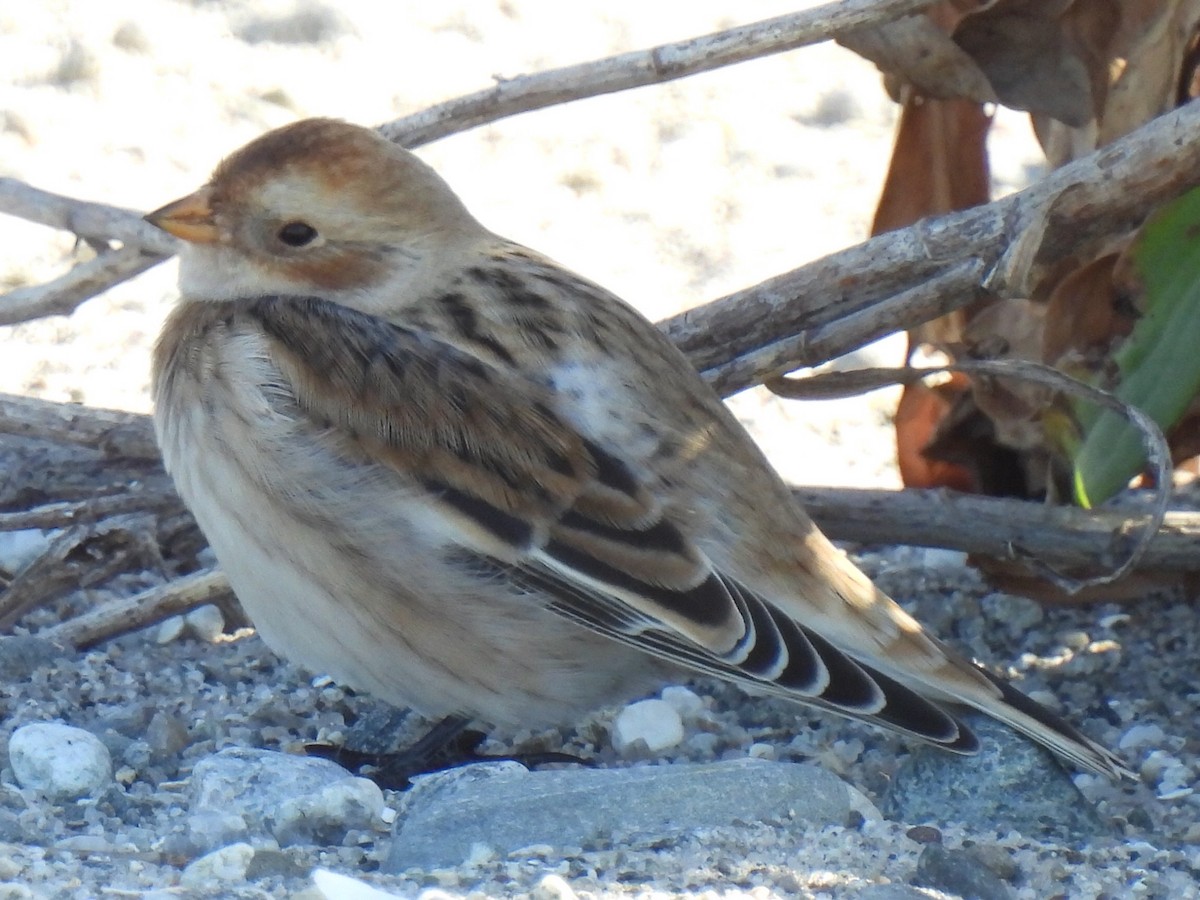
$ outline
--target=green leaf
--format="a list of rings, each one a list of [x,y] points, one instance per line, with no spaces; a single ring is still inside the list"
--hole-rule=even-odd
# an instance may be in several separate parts
[[[1200,390],[1200,188],[1193,190],[1159,210],[1146,223],[1130,249],[1134,267],[1144,289],[1143,315],[1113,358],[1121,375],[1114,393],[1124,401],[1143,410],[1166,431],[1177,422]],[[1112,410],[1098,411],[1090,405],[1077,411],[1086,432],[1074,460],[1074,486],[1077,502],[1086,509],[1103,502],[1121,490],[1144,468],[1147,458],[1138,430]]]

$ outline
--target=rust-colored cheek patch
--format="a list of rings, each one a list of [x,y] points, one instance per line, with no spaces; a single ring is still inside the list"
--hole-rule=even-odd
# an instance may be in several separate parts
[[[323,248],[320,252],[279,261],[279,268],[289,277],[301,283],[332,290],[339,290],[370,287],[382,283],[386,274],[386,263],[382,254],[340,249]]]

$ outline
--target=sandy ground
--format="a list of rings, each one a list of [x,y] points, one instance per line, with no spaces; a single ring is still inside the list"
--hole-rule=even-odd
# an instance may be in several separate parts
[[[197,187],[222,155],[269,128],[309,115],[333,115],[366,124],[383,122],[507,77],[704,33],[813,4],[768,0],[732,5],[714,0],[659,5],[620,0],[401,3],[231,2],[46,0],[0,5],[0,172],[64,194],[146,211]],[[419,151],[452,183],[485,225],[549,254],[628,298],[652,318],[660,318],[780,273],[865,238],[888,158],[895,113],[872,66],[833,44],[826,44],[681,81],[529,114],[447,139]],[[139,410],[148,410],[148,351],[174,295],[174,265],[167,264],[86,304],[73,315],[0,330],[0,391]],[[749,391],[732,403],[786,477],[796,483],[897,486],[887,419],[895,394],[881,392],[861,401],[797,404]],[[43,282],[72,264],[72,237],[0,217],[0,289]],[[1039,156],[1024,119],[1001,114],[992,139],[996,192],[1017,189],[1038,172]],[[893,338],[863,352],[866,358],[895,363],[903,345]],[[1177,610],[1180,629],[1193,624],[1185,611]],[[1073,624],[1055,615],[1056,635]]]

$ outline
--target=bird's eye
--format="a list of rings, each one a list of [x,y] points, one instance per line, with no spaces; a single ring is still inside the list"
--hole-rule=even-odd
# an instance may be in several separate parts
[[[312,242],[318,235],[316,229],[306,223],[299,221],[293,221],[282,226],[278,233],[279,240],[290,247],[303,247]]]

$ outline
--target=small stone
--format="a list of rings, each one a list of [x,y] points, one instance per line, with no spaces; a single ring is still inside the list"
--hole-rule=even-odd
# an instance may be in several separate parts
[[[246,843],[237,843],[220,848],[197,859],[186,866],[180,877],[181,885],[188,888],[197,888],[212,887],[214,883],[245,880],[246,873],[255,853],[254,848]]]
[[[651,753],[658,753],[678,745],[684,740],[683,722],[679,714],[672,705],[663,700],[649,699],[630,704],[619,713],[613,725],[612,738],[614,749],[626,756],[640,740]]]
[[[1024,633],[1042,621],[1045,614],[1041,605],[1029,598],[1003,593],[995,593],[981,598],[980,607],[985,617],[1003,625],[1014,634]]]
[[[924,550],[921,556],[921,567],[928,570],[962,570],[966,568],[967,562],[967,554],[961,551],[957,551],[941,548],[930,548]]]
[[[1019,873],[1019,867],[1011,852],[997,844],[979,844],[966,850],[1000,878],[1007,882],[1013,882]]]
[[[318,868],[312,871],[313,882],[321,897],[327,900],[399,900],[399,896],[381,890],[349,876]]]
[[[60,723],[34,723],[17,729],[10,739],[9,750],[10,763],[16,780],[21,786],[39,791],[56,800],[74,799],[96,795],[111,783],[113,768],[109,751],[96,736],[87,731]]]
[[[926,892],[904,884],[884,884],[868,885],[863,887],[855,893],[847,895],[848,900],[930,900],[930,895]]]
[[[247,869],[245,877],[249,881],[255,881],[266,878],[303,878],[308,872],[310,867],[287,852],[270,848],[258,847]]]
[[[705,710],[704,700],[689,688],[677,685],[671,685],[662,689],[660,696],[662,700],[672,706],[684,722],[695,719],[703,714]]]
[[[1148,745],[1160,746],[1165,739],[1165,734],[1162,728],[1156,724],[1139,724],[1131,727],[1121,736],[1118,745],[1119,749],[1126,750]]]
[[[201,809],[190,813],[186,822],[188,840],[197,851],[204,853],[226,845],[245,840],[251,836],[250,830],[245,818],[235,812],[212,809]]]
[[[382,791],[372,782],[353,776],[329,760],[244,748],[229,748],[196,762],[192,772],[189,828],[195,835],[220,834],[223,827],[239,828],[238,817],[244,825],[246,840],[274,838],[282,844],[313,843],[340,844],[349,830],[375,828],[383,809]]]
[[[155,712],[146,728],[145,740],[150,749],[150,757],[152,764],[173,759],[188,745],[189,741],[186,725],[177,717],[160,709]]]
[[[578,900],[578,895],[566,880],[557,874],[548,874],[541,879],[531,892],[531,900]]]
[[[371,827],[380,820],[384,804],[383,792],[375,783],[365,778],[345,777],[321,788],[313,794],[284,801],[277,809],[272,833],[283,847],[299,844],[336,844],[349,829]]]
[[[187,613],[185,617],[186,626],[198,639],[209,643],[215,642],[223,633],[225,624],[224,615],[218,606],[207,604]]]
[[[968,851],[947,849],[939,844],[928,844],[921,853],[913,881],[918,885],[977,900],[1009,900],[1013,896],[1009,887],[993,872]]]
[[[932,826],[924,825],[916,825],[906,831],[906,836],[910,839],[921,844],[942,843],[942,835],[940,831]]]
[[[183,616],[177,615],[166,619],[161,622],[158,627],[155,634],[155,642],[160,645],[170,643],[180,638],[184,632],[186,624]]]
[[[23,529],[12,531],[0,532],[0,571],[15,574],[43,553],[49,546],[54,533],[37,529]]]

